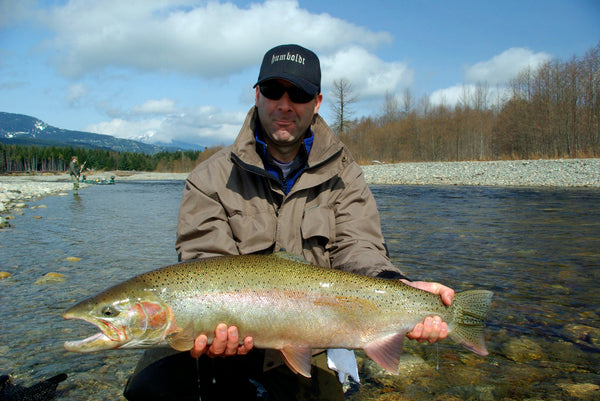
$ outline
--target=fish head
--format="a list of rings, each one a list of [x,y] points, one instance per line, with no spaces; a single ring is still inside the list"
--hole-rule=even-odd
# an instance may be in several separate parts
[[[114,287],[102,293],[84,300],[73,306],[63,313],[64,319],[79,319],[95,325],[100,329],[100,333],[79,341],[68,341],[63,344],[66,350],[76,352],[92,352],[109,349],[124,348],[144,348],[158,345],[164,342],[174,322],[172,309],[150,290],[131,292]]]

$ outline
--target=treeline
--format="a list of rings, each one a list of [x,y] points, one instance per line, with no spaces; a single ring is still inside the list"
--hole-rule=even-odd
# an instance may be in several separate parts
[[[452,107],[445,105],[432,105],[427,96],[416,101],[407,90],[401,98],[387,96],[382,116],[363,118],[339,135],[360,162],[367,163],[376,160],[389,162],[410,161],[438,161],[600,157],[600,43],[581,57],[574,57],[568,61],[551,61],[534,70],[525,70],[512,80],[508,88],[490,88],[485,84],[464,88],[458,104]]]
[[[190,172],[196,164],[206,159],[216,152],[220,148],[209,148],[204,151],[189,151],[163,152],[151,154],[128,152],[118,152],[109,150],[80,148],[76,147],[53,147],[10,145],[0,144],[0,173],[31,172],[67,172],[72,155],[77,156],[80,164],[86,163],[85,168],[91,170],[112,170],[174,172]]]

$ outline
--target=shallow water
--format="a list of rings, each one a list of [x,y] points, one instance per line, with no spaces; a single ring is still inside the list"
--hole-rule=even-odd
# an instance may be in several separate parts
[[[380,209],[383,228],[394,263],[402,266],[410,278],[444,282],[458,290],[485,288],[495,291],[487,332],[489,357],[480,357],[446,340],[438,346],[407,342],[400,376],[387,375],[359,353],[362,385],[350,388],[348,400],[409,399],[596,399],[600,394],[600,300],[597,290],[600,274],[600,191],[462,187],[375,186],[373,190]],[[0,232],[0,271],[10,271],[12,276],[0,282],[0,374],[12,372],[16,383],[27,385],[58,373],[66,372],[70,377],[59,386],[58,400],[117,400],[142,351],[134,350],[107,351],[91,355],[68,353],[62,347],[62,341],[81,338],[95,332],[89,324],[61,319],[60,313],[73,303],[133,275],[175,262],[174,240],[177,212],[182,186],[182,181],[142,182],[120,182],[113,186],[93,186],[80,191],[80,196],[51,196],[29,204],[46,208],[26,209],[11,222],[14,228]],[[34,283],[48,271],[65,274],[65,282]]]

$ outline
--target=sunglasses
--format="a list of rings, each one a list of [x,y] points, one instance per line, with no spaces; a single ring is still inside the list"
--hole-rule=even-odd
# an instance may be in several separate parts
[[[287,87],[276,81],[268,81],[259,85],[259,89],[263,96],[271,100],[278,100],[287,92],[289,97],[292,102],[297,103],[308,103],[316,97],[310,94],[299,88],[295,86],[289,86]]]

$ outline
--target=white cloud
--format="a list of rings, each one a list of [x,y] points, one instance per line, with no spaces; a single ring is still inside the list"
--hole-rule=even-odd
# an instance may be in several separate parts
[[[175,101],[168,98],[164,98],[159,100],[149,100],[145,102],[141,105],[137,105],[132,108],[132,114],[137,115],[143,115],[154,114],[161,115],[175,113],[177,110]]]
[[[520,72],[528,67],[535,69],[552,58],[549,54],[542,52],[535,53],[529,49],[521,48],[511,48],[487,61],[480,62],[465,69],[464,78],[465,82],[469,83],[486,82],[490,85],[502,85],[506,84]]]
[[[297,0],[266,1],[245,6],[215,1],[201,2],[194,0],[152,0],[140,1],[104,0],[71,0],[63,4],[38,11],[38,19],[54,36],[42,45],[52,56],[53,65],[63,76],[73,79],[84,77],[92,82],[108,82],[106,77],[122,76],[123,83],[134,74],[187,74],[202,78],[226,80],[237,74],[248,74],[251,67],[257,71],[265,51],[281,43],[297,43],[314,50],[322,61],[324,91],[334,79],[348,78],[355,88],[357,96],[371,99],[411,83],[413,74],[404,63],[383,61],[373,53],[378,46],[391,43],[392,37],[388,32],[379,32],[324,14],[316,14],[302,8]],[[177,104],[184,101],[172,92],[157,92],[156,97],[127,106],[127,110],[111,101],[95,101],[96,106],[111,120],[89,126],[92,131],[124,138],[151,138],[151,142],[179,140],[209,145],[233,142],[247,111],[227,113],[213,107],[181,108]]]
[[[430,102],[435,105],[443,104],[452,107],[460,103],[472,102],[478,85],[485,86],[487,94],[488,104],[497,104],[508,97],[507,84],[526,68],[536,69],[546,62],[551,61],[551,56],[544,52],[535,53],[528,49],[522,48],[511,48],[487,60],[465,67],[463,78],[464,84],[437,90],[430,95]]]
[[[35,0],[21,0],[17,1],[5,0],[0,0],[0,27],[15,25],[27,19],[32,9],[34,9],[36,5]]]
[[[224,112],[213,106],[203,106],[192,110],[182,110],[167,116],[159,116],[144,118],[115,118],[109,121],[103,122],[86,127],[87,131],[110,135],[120,138],[142,140],[152,143],[160,142],[169,143],[173,140],[186,142],[208,146],[212,146],[233,143],[245,118],[245,113],[232,113]]]
[[[367,98],[384,96],[386,92],[394,92],[400,88],[408,86],[412,83],[414,74],[403,62],[386,62],[361,47],[353,46],[339,51],[331,56],[321,57],[322,79],[325,90],[332,87],[334,81],[342,78],[347,79],[351,84],[355,95],[361,98]]]
[[[61,7],[54,7],[38,18],[56,34],[52,42],[46,43],[57,55],[54,60],[57,67],[64,75],[75,77],[111,66],[150,71],[172,71],[209,77],[224,77],[259,64],[265,51],[279,43],[298,43],[319,52],[332,50],[344,45],[355,44],[372,48],[382,43],[391,43],[391,35],[384,32],[374,32],[326,14],[313,14],[299,7],[298,1],[268,1],[243,8],[230,3],[211,2],[201,5],[196,1],[180,0],[176,2],[163,0],[139,1],[104,0],[100,1],[71,1]]]
[[[457,85],[443,89],[434,91],[429,98],[430,103],[434,105],[444,105],[450,107],[460,104],[466,104],[474,108],[476,102],[480,102],[484,108],[488,108],[494,105],[500,104],[508,98],[510,91],[504,86],[490,86],[475,84],[466,84],[462,85]]]
[[[435,105],[440,105],[453,106],[457,104],[463,90],[463,85],[455,85],[455,86],[448,88],[437,90],[432,93],[429,98],[430,102]]]
[[[65,99],[69,105],[74,106],[78,104],[83,98],[87,96],[88,90],[84,83],[75,83],[70,85],[69,85]]]

